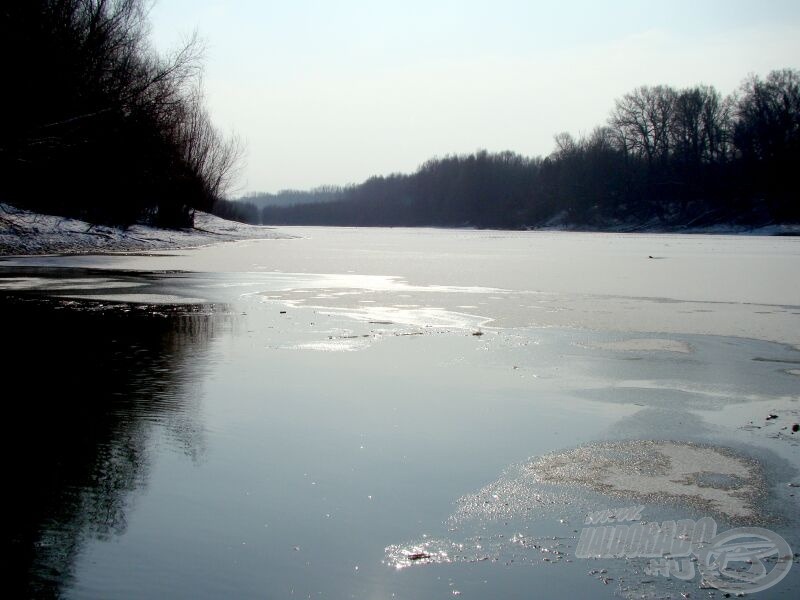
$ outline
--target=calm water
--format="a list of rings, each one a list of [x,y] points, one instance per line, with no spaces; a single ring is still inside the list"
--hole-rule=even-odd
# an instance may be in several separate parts
[[[22,595],[98,598],[169,597],[427,598],[636,597],[707,593],[694,581],[645,576],[646,560],[575,558],[575,546],[587,511],[643,504],[646,521],[712,516],[722,528],[766,526],[800,549],[797,522],[798,443],[788,426],[798,421],[800,302],[800,245],[793,239],[385,230],[296,229],[298,239],[240,243],[154,256],[13,259],[0,263],[4,336],[2,364],[19,391],[5,395],[10,427],[7,446],[12,588]],[[721,448],[745,465],[740,475],[718,474],[719,466],[696,468],[710,483],[646,496],[592,481],[592,472],[637,469],[634,460],[600,464],[607,442],[667,440],[691,451]],[[542,456],[584,462],[590,475],[546,481],[525,475]],[[795,597],[800,587],[798,566],[760,597]],[[733,514],[724,501],[746,498],[746,514]],[[721,490],[723,501],[703,500],[707,489]],[[746,496],[747,484],[764,493]]]

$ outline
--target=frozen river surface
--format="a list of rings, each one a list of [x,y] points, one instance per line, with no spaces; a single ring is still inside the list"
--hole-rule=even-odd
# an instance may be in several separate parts
[[[246,241],[158,255],[17,258],[0,261],[0,292],[7,321],[3,365],[31,392],[10,402],[16,461],[10,470],[16,518],[12,531],[14,586],[41,595],[108,598],[156,597],[379,598],[681,597],[753,591],[762,597],[797,597],[800,573],[790,549],[798,551],[799,434],[791,430],[800,418],[800,238],[508,232],[445,230],[287,228],[295,239]],[[597,526],[640,528],[661,523],[656,551],[645,557],[637,540],[617,548],[581,545]],[[722,565],[723,532],[746,526],[769,532],[767,538],[738,543],[754,551]],[[678,550],[691,532],[669,529],[680,520],[719,528]]]

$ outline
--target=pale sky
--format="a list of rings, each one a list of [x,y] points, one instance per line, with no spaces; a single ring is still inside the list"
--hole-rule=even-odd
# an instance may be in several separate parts
[[[616,98],[641,85],[667,84],[680,87],[701,83],[714,85],[725,95],[734,90],[748,73],[763,75],[776,68],[800,68],[800,0],[725,1],[535,1],[495,0],[465,1],[159,0],[150,14],[154,44],[165,52],[197,30],[206,44],[205,89],[213,122],[225,132],[235,131],[246,143],[245,161],[233,194],[360,182],[372,175],[414,171],[424,160],[445,154],[511,150],[528,156],[550,154],[554,135],[565,130],[578,136],[605,122]]]

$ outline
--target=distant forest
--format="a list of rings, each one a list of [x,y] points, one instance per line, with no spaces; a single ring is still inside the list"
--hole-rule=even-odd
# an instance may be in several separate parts
[[[209,210],[224,193],[239,154],[235,140],[225,140],[212,125],[204,106],[200,80],[201,46],[194,37],[170,56],[161,56],[152,49],[148,41],[147,0],[4,0],[0,9],[0,52],[3,68],[3,91],[0,97],[0,201],[43,212],[83,218],[90,221],[123,225],[143,221],[170,227],[191,225],[195,209]]]
[[[672,228],[720,224],[758,225],[800,222],[800,71],[789,69],[772,71],[767,77],[749,76],[735,93],[725,98],[714,87],[701,85],[679,90],[668,86],[641,86],[617,100],[605,125],[578,139],[567,133],[555,135],[555,150],[545,158],[529,158],[510,152],[449,156],[428,160],[414,173],[373,177],[358,185],[307,192],[283,192],[276,195],[255,194],[235,202],[222,202],[217,207],[221,215],[254,223],[291,225],[392,226],[431,226],[495,228],[522,228],[561,226],[591,229],[653,227]]]

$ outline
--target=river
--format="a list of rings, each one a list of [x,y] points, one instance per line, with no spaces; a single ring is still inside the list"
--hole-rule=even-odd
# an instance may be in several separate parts
[[[588,517],[607,510],[605,524],[712,520],[719,531],[758,526],[798,551],[798,434],[791,429],[800,419],[800,238],[399,229],[285,228],[294,239],[253,240],[157,254],[6,258],[0,262],[0,302],[6,316],[3,357],[8,395],[11,514],[12,588],[25,595],[77,598],[425,598],[654,597],[707,594],[701,585],[727,589],[734,572],[701,570],[683,578],[629,549],[618,556],[585,556],[579,545]],[[800,571],[791,558],[767,553],[736,572],[764,563],[766,572],[745,578],[760,597],[794,597],[800,589]],[[702,546],[719,542],[709,538],[685,556],[702,565]]]

